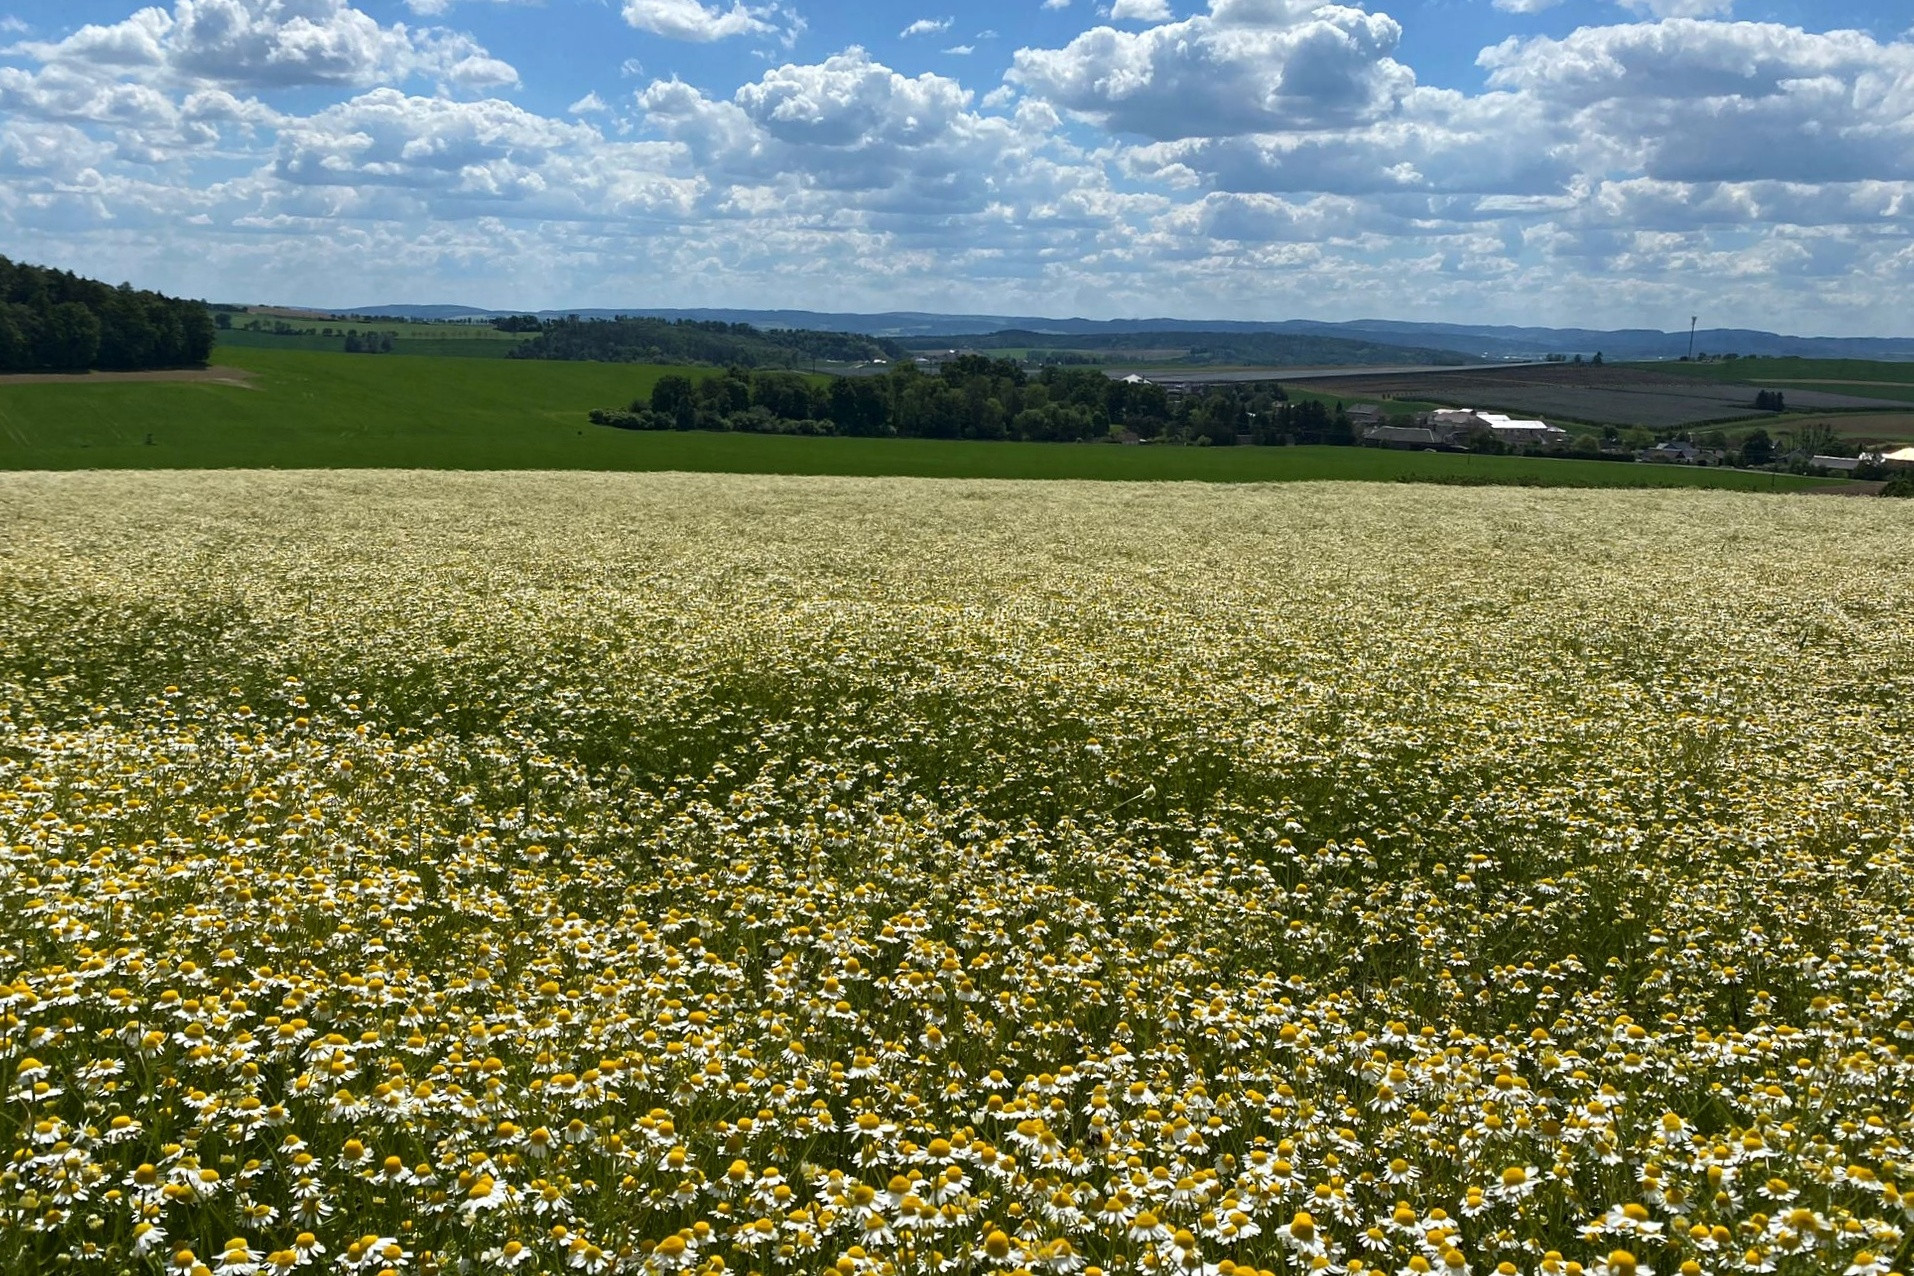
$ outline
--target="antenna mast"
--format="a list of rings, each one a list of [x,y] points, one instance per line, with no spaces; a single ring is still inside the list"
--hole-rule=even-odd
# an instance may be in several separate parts
[[[1698,322],[1698,316],[1691,316],[1691,331],[1688,349],[1688,359],[1692,361],[1694,350],[1695,333]]]

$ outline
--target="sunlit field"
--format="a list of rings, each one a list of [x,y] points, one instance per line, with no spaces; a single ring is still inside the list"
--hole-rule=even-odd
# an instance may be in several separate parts
[[[1337,484],[1243,487],[622,475],[21,473],[0,478],[0,984],[0,1272],[271,1274],[590,1273],[798,1276],[1254,1276],[1305,1271],[1616,1276],[1907,1271],[1914,1185],[1913,614],[1908,503],[1698,492],[1612,493]]]

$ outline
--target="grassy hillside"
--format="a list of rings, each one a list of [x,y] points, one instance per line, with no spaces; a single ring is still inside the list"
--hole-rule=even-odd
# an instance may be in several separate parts
[[[343,355],[262,349],[227,349],[220,360],[253,376],[252,387],[199,383],[0,384],[0,469],[336,467],[459,469],[699,470],[712,472],[1126,480],[1167,479],[1241,482],[1328,479],[1416,480],[1580,486],[1704,486],[1766,491],[1811,487],[1806,479],[1685,468],[1342,448],[1175,448],[628,432],[589,425],[585,412],[643,396],[668,368],[588,363]]]

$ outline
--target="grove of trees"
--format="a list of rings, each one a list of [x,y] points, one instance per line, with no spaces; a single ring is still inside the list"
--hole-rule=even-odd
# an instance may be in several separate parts
[[[66,272],[15,262],[0,256],[0,372],[75,372],[91,370],[139,370],[204,364],[212,350],[216,331],[212,315],[203,302],[179,300],[124,284],[115,287]]]
[[[794,373],[730,368],[721,376],[698,380],[674,373],[660,378],[649,396],[621,410],[594,410],[594,423],[640,430],[706,430],[855,436],[1076,442],[1106,440],[1118,434],[1208,444],[1354,443],[1357,439],[1346,415],[1317,401],[1290,402],[1279,385],[1214,385],[1174,401],[1161,385],[1114,380],[1093,369],[1049,365],[1033,376],[1018,362],[967,354],[929,372],[906,360],[882,375],[837,378],[825,383]]]

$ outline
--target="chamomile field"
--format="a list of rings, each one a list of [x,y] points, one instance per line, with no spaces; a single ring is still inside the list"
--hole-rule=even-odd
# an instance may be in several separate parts
[[[1256,487],[598,473],[9,473],[0,494],[0,1271],[131,1273],[644,1273],[648,1276],[1263,1276],[1285,1273],[1879,1276],[1907,1268],[1914,1167],[1913,585],[1902,566],[1914,523],[1906,504],[1712,492],[1607,492],[1306,483]]]

